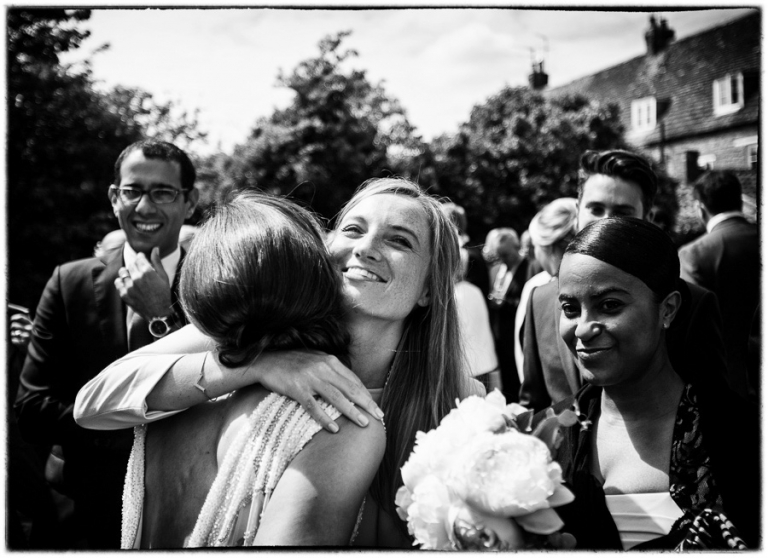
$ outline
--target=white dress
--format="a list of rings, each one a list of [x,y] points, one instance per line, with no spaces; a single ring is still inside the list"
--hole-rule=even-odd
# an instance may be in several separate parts
[[[273,393],[265,398],[249,416],[247,427],[240,430],[228,449],[200,512],[192,533],[185,547],[252,546],[262,516],[269,503],[270,497],[282,474],[293,459],[321,428],[295,401]],[[146,424],[135,427],[134,444],[128,465],[123,498],[123,516],[121,549],[140,548],[144,499],[144,479]],[[320,399],[321,408],[333,419],[337,419],[341,412]]]
[[[476,377],[494,371],[499,367],[489,320],[486,302],[481,290],[473,284],[466,281],[462,281],[456,284],[455,295],[464,351],[471,376]]]
[[[546,284],[552,280],[552,276],[546,271],[541,271],[526,282],[522,290],[519,304],[516,313],[514,333],[515,360],[518,373],[521,383],[525,383],[524,374],[524,355],[521,340],[521,333],[526,315],[528,302],[533,289],[539,286]]]

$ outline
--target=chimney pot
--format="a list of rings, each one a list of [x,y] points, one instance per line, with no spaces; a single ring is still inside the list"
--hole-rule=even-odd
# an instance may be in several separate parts
[[[675,38],[675,32],[668,25],[666,19],[660,18],[658,24],[654,15],[650,15],[650,27],[645,34],[645,39],[648,51],[648,54],[657,54],[665,49]]]
[[[548,74],[544,72],[543,65],[544,65],[543,61],[539,62],[534,62],[532,65],[532,73],[528,76],[530,87],[534,90],[538,91],[546,87],[548,83]]]

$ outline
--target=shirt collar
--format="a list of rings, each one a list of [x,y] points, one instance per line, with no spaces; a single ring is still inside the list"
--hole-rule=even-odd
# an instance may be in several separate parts
[[[707,223],[706,227],[707,233],[711,233],[715,226],[726,220],[737,217],[743,217],[743,213],[740,211],[729,211],[720,213],[711,218]]]
[[[177,245],[176,249],[169,255],[161,259],[162,266],[168,277],[170,286],[174,284],[176,271],[181,257],[181,250],[179,245]],[[128,242],[125,242],[123,251],[123,255],[125,267],[130,267],[135,261],[137,257],[137,253],[132,248]]]

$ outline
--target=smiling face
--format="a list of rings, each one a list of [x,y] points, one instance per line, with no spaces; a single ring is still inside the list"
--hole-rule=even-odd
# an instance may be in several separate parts
[[[644,218],[644,211],[642,193],[640,186],[630,181],[626,181],[620,178],[601,174],[594,174],[587,179],[583,185],[578,208],[578,226],[580,231],[593,221],[608,217],[629,217]]]
[[[116,193],[110,192],[110,198],[114,213],[118,219],[121,229],[125,232],[127,241],[135,251],[144,253],[148,256],[155,246],[160,247],[160,256],[164,257],[173,252],[178,244],[179,233],[184,220],[193,214],[198,195],[197,190],[193,189],[188,193],[178,195],[175,201],[169,204],[156,204],[151,201],[148,195],[144,195],[136,205],[124,204]],[[129,154],[122,163],[120,169],[120,184],[115,186],[131,186],[147,191],[156,188],[170,188],[182,190],[180,164],[159,159],[147,159],[141,150],[137,149]]]
[[[375,194],[361,200],[346,213],[330,238],[329,250],[333,259],[343,275],[346,302],[352,313],[393,321],[404,320],[416,306],[427,306],[429,302],[427,279],[431,255],[430,250],[431,235],[426,214],[416,201],[405,196],[390,194]]]
[[[679,293],[673,292],[661,303],[657,302],[653,291],[639,279],[595,258],[581,254],[566,254],[562,261],[559,274],[560,334],[572,353],[576,356],[579,369],[585,382],[600,386],[609,386],[642,380],[647,372],[666,360],[663,331],[673,318],[679,303]]]

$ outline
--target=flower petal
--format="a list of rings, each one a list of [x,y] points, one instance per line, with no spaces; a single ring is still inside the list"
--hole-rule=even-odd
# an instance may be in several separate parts
[[[517,403],[513,403],[507,404],[506,409],[512,415],[510,416],[515,416],[519,415],[528,411],[527,408]]]
[[[547,499],[551,507],[556,507],[570,503],[574,501],[575,497],[573,493],[569,489],[563,485],[557,484],[555,487],[554,493]]]
[[[515,517],[515,521],[527,532],[535,534],[547,535],[555,532],[561,529],[565,525],[558,515],[551,507],[533,512],[527,515]]]
[[[398,515],[403,521],[407,521],[408,517],[407,510],[412,503],[411,493],[406,486],[401,486],[396,493],[395,503],[397,507],[396,511]]]

